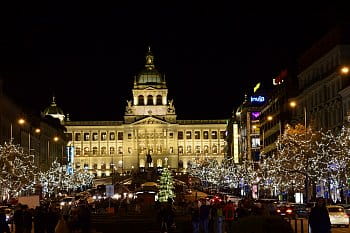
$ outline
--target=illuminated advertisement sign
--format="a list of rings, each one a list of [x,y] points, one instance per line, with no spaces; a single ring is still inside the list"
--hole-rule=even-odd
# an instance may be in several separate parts
[[[265,97],[263,96],[251,96],[250,100],[251,98],[251,103],[261,103],[265,102]]]
[[[239,163],[239,147],[238,149],[239,143],[238,126],[238,124],[233,124],[233,153],[234,163]]]
[[[257,120],[259,117],[261,113],[259,112],[251,112],[251,119],[253,120]]]

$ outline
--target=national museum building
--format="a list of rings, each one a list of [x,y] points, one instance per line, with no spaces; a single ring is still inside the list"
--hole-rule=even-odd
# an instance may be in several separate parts
[[[102,177],[111,175],[113,169],[118,172],[125,172],[135,170],[142,170],[146,167],[167,167],[175,170],[184,171],[196,161],[208,157],[216,159],[220,162],[224,157],[226,149],[226,120],[178,120],[172,100],[168,100],[168,91],[165,80],[155,67],[154,62],[154,57],[149,49],[146,55],[146,63],[144,69],[135,76],[132,92],[134,98],[127,102],[123,121],[62,121],[67,130],[69,155],[70,160],[74,169],[86,169],[97,176]]]

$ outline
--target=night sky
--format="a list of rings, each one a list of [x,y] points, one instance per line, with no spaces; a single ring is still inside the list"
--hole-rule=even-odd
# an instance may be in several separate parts
[[[297,57],[323,35],[336,23],[344,19],[346,8],[327,1],[327,5],[321,1],[313,5],[306,5],[293,1],[279,1],[279,4],[254,3],[245,1],[227,1],[227,4],[190,4],[156,5],[147,0],[143,5],[135,2],[131,5],[123,5],[117,1],[113,4],[101,3],[104,1],[95,1],[91,4],[59,1],[46,1],[52,3],[5,5],[1,2],[0,11],[0,74],[4,81],[6,93],[20,104],[38,113],[48,106],[54,92],[58,104],[65,112],[70,114],[72,120],[122,120],[127,100],[132,98],[131,89],[135,75],[143,68],[147,46],[151,46],[158,69],[165,74],[169,93],[169,100],[173,97],[178,119],[216,119],[229,118],[233,110],[242,102],[244,93],[259,81],[269,81],[283,69],[295,62]]]

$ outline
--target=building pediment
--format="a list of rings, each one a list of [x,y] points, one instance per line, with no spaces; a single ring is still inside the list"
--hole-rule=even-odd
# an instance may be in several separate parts
[[[169,123],[163,120],[150,116],[145,118],[144,118],[137,121],[131,124],[134,125],[139,125],[156,124],[169,124]]]

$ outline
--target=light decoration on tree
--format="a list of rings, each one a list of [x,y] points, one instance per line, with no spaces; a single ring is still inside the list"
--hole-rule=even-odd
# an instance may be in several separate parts
[[[58,193],[63,191],[67,192],[76,190],[91,185],[93,181],[94,176],[90,174],[84,170],[79,170],[72,174],[68,173],[66,165],[62,165],[56,161],[54,161],[51,166],[49,170],[39,173],[38,179],[42,187],[42,190],[45,196],[47,194],[50,196]]]
[[[12,197],[17,196],[22,192],[30,190],[34,187],[37,170],[34,164],[34,159],[33,155],[29,155],[23,152],[23,148],[18,145],[13,144],[12,140],[9,142],[5,142],[4,145],[0,145],[0,166],[2,170],[0,176],[0,189],[3,194],[3,198],[8,198]]]
[[[164,168],[161,174],[159,182],[160,183],[159,190],[159,194],[158,194],[160,203],[161,202],[166,202],[169,200],[173,200],[175,197],[174,189],[174,185],[172,175],[168,169],[166,168]]]

